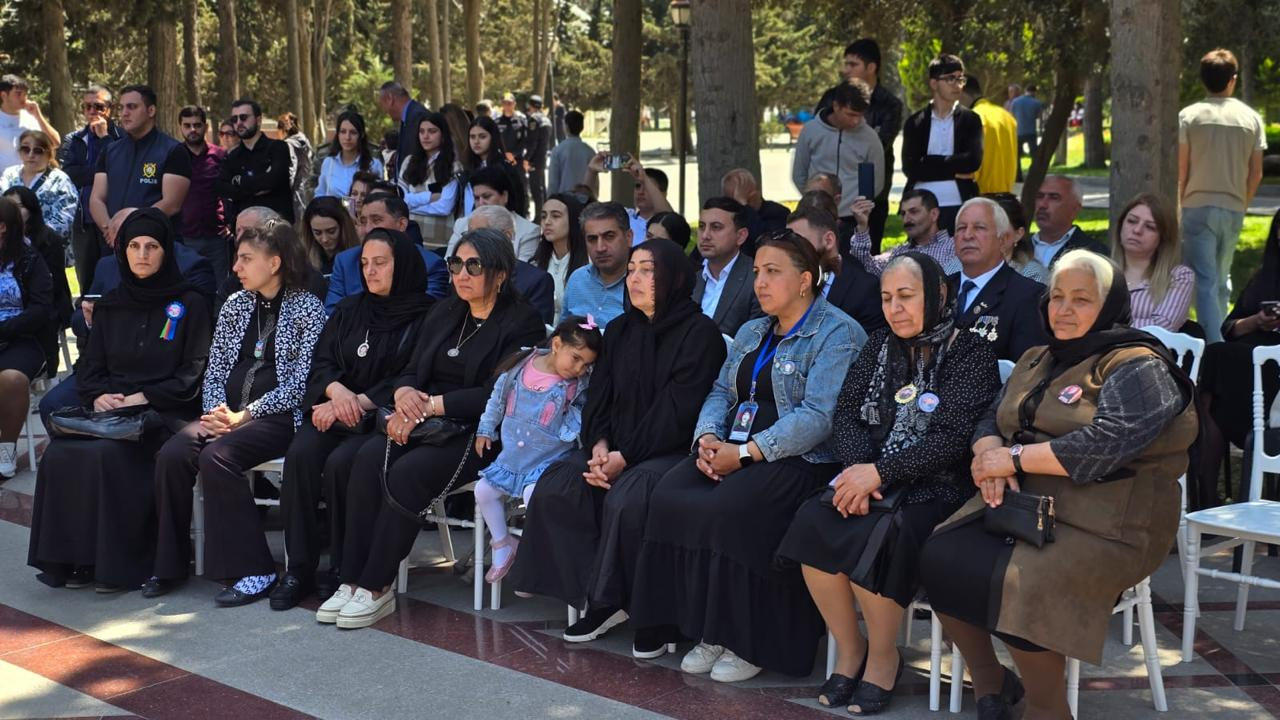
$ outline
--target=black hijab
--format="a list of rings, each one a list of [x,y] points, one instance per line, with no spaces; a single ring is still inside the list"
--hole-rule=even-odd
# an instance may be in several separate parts
[[[433,301],[426,293],[428,282],[428,275],[425,262],[416,246],[404,232],[379,228],[371,231],[364,242],[383,241],[391,246],[394,264],[390,293],[386,297],[370,293],[364,274],[360,273],[361,284],[364,291],[359,297],[355,311],[353,330],[364,328],[378,333],[397,329],[424,314]]]
[[[1271,222],[1264,247],[1262,265],[1255,273],[1237,300],[1234,316],[1239,318],[1244,314],[1252,314],[1259,311],[1263,301],[1280,299],[1280,211],[1276,212]]]
[[[99,302],[99,306],[112,306],[148,309],[163,307],[193,288],[184,278],[179,268],[174,247],[176,235],[168,218],[159,208],[147,207],[135,211],[128,216],[119,231],[114,252],[119,267],[120,284]],[[152,237],[159,243],[163,251],[161,266],[153,275],[143,279],[138,278],[131,270],[127,255],[127,247],[130,240],[143,236]]]
[[[916,385],[916,396],[934,388],[937,371],[953,333],[956,303],[944,270],[932,257],[917,251],[910,251],[899,256],[911,259],[919,266],[923,282],[924,312],[922,332],[910,338],[901,338],[889,330],[861,411],[862,417],[869,427],[872,438],[878,443],[883,442],[894,425],[897,392],[909,384]]]
[[[1067,340],[1060,340],[1053,333],[1048,314],[1048,305],[1052,287],[1044,293],[1040,302],[1041,319],[1049,338],[1048,348],[1054,362],[1054,370],[1050,375],[1055,376],[1090,357],[1102,354],[1121,347],[1142,346],[1149,347],[1163,357],[1169,358],[1169,353],[1160,342],[1146,332],[1130,327],[1131,317],[1130,293],[1121,270],[1108,258],[1099,255],[1113,266],[1113,278],[1102,307],[1097,318],[1083,336]]]

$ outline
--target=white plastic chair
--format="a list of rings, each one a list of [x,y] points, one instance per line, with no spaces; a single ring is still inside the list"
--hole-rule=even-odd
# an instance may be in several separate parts
[[[488,527],[477,503],[475,515],[476,554],[475,558],[473,587],[475,608],[478,612],[483,608],[483,595],[485,567],[483,548]],[[490,585],[490,610],[497,610],[501,609],[502,587],[502,581]],[[517,537],[522,537],[522,529],[507,526],[508,533]]]
[[[206,528],[204,509],[203,481],[201,476],[197,474],[193,492],[193,509],[190,533],[191,531],[196,576],[202,576],[204,572],[204,548]],[[252,491],[253,476],[255,472],[272,473],[283,473],[285,458],[281,457],[261,463],[245,473]],[[254,497],[255,506],[279,506],[279,499],[260,498]],[[287,549],[286,547],[285,560],[286,568],[288,564]],[[272,482],[279,489],[280,482]]]
[[[432,508],[426,519],[436,523],[444,555],[449,562],[453,563],[457,561],[450,532],[450,527],[467,528],[476,528],[476,520],[461,519],[448,516],[444,507],[444,502],[447,497],[474,491],[475,482],[473,481],[453,489]],[[407,555],[401,562],[398,571],[397,590],[401,595],[407,591],[408,573],[410,567],[409,558]],[[482,558],[484,550],[482,532],[475,532],[475,550],[477,558]],[[475,592],[475,610],[483,609],[482,586],[477,586]],[[477,508],[476,518],[482,522]]]
[[[1013,361],[1005,359],[1000,359],[998,362],[1000,379],[1002,384],[1006,384],[1016,364]]]
[[[1265,450],[1262,375],[1266,362],[1274,361],[1280,364],[1280,346],[1262,346],[1253,349],[1253,453],[1248,501],[1194,512],[1186,514],[1186,533],[1184,619],[1182,646],[1183,662],[1190,662],[1194,655],[1195,620],[1198,614],[1198,577],[1203,576],[1239,583],[1233,629],[1243,631],[1250,585],[1280,590],[1280,581],[1251,574],[1256,543],[1280,544],[1280,502],[1261,499],[1264,472],[1280,472],[1280,455],[1270,455]],[[1209,554],[1243,545],[1243,556],[1240,572],[1229,572],[1199,567],[1202,532],[1229,538],[1206,549]]]

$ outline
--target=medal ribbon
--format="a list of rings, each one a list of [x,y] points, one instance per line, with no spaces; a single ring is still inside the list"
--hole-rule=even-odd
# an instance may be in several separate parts
[[[160,337],[164,340],[169,341],[174,340],[180,319],[185,315],[185,307],[180,303],[175,302],[166,307],[166,321],[161,331]]]

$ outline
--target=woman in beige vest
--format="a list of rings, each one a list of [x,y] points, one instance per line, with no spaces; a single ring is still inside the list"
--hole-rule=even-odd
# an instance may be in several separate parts
[[[1019,361],[1002,394],[975,433],[972,476],[981,493],[943,524],[924,547],[921,577],[935,612],[966,658],[974,683],[979,719],[1005,719],[1026,693],[1028,720],[1070,718],[1063,678],[1067,656],[1099,664],[1111,610],[1119,594],[1151,574],[1168,554],[1178,525],[1180,495],[1176,480],[1187,466],[1186,450],[1197,434],[1190,381],[1153,337],[1129,327],[1129,295],[1122,273],[1111,260],[1082,249],[1065,254],[1054,267],[1042,312],[1053,335],[1048,346],[1029,349]],[[1040,547],[986,533],[981,521],[985,507],[998,507],[1013,490],[1054,497],[1056,541]],[[1002,638],[1019,669],[1021,680],[996,660],[991,635]]]

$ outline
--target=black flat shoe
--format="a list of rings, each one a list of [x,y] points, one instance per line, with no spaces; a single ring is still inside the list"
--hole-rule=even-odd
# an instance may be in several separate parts
[[[272,610],[282,611],[292,609],[313,592],[314,584],[310,579],[306,579],[292,574],[286,574],[269,593],[269,605]]]
[[[101,582],[94,583],[94,591],[99,594],[112,594],[124,591],[126,588],[122,586]]]
[[[981,696],[977,701],[977,717],[981,720],[1013,720],[1013,709],[1023,698],[1025,691],[1017,675],[1006,667],[1004,673],[1001,692],[997,694]]]
[[[272,585],[257,593],[250,594],[241,592],[232,586],[229,586],[220,591],[215,597],[215,603],[221,607],[235,607],[250,604],[270,595]]]
[[[91,570],[88,568],[81,567],[73,570],[65,579],[65,587],[69,589],[81,589],[93,585],[93,578]]]
[[[846,708],[847,712],[859,716],[867,716],[877,714],[885,710],[889,706],[902,674],[905,664],[902,656],[899,651],[899,661],[893,688],[886,690],[864,680],[858,686],[854,692],[851,702]]]
[[[156,598],[167,594],[186,582],[185,578],[181,579],[164,579],[152,577],[143,584],[141,588],[141,593],[144,598]]]
[[[864,652],[864,657],[856,673],[851,677],[833,673],[821,687],[818,696],[818,701],[821,705],[829,707],[837,707],[847,704],[860,683],[866,668],[867,660],[869,653]]]
[[[315,590],[316,594],[321,598],[327,599],[333,595],[341,584],[339,577],[339,570],[335,568],[329,571],[316,573],[314,580]]]

